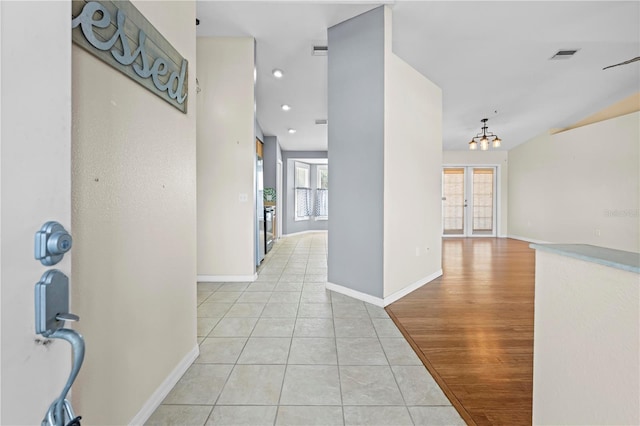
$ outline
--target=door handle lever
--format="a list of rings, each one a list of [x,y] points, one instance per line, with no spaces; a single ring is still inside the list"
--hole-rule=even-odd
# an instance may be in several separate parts
[[[75,322],[79,321],[79,316],[74,314],[68,313],[61,313],[56,315],[56,319],[59,321],[68,321]]]

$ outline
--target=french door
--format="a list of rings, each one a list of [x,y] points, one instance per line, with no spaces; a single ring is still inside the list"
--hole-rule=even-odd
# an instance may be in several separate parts
[[[444,167],[442,179],[442,202],[443,236],[496,236],[496,194],[497,190],[496,167],[490,166],[465,166],[463,167]]]

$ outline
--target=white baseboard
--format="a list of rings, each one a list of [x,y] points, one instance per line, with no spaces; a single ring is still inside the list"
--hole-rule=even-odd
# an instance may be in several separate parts
[[[307,230],[309,231],[304,231],[293,233],[286,234],[282,234],[281,238],[285,238],[307,234],[314,233],[326,233],[329,231],[325,230]]]
[[[253,275],[197,275],[197,282],[253,282],[257,280],[258,274],[256,273]]]
[[[148,420],[164,399],[199,355],[199,346],[197,345],[188,353],[184,357],[145,403],[140,410],[128,424],[133,426],[142,425]]]
[[[436,272],[415,282],[385,298],[380,298],[348,288],[344,286],[328,282],[326,286],[327,289],[380,307],[385,307],[419,288],[424,285],[443,275],[443,271],[441,269]]]
[[[373,296],[333,283],[327,282],[326,289],[357,299],[380,307],[384,307],[383,299],[378,297]]]
[[[426,284],[443,275],[443,270],[441,269],[434,273],[417,281],[410,285],[384,298],[384,306],[387,306],[421,287]]]
[[[532,243],[539,244],[552,244],[552,242],[540,240],[533,239],[526,237],[510,234],[509,234],[507,238],[510,238],[519,240]]]

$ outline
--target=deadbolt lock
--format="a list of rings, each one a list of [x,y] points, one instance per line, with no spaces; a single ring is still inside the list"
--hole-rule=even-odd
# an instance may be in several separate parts
[[[40,230],[35,235],[34,253],[35,259],[40,261],[45,266],[51,266],[56,264],[63,258],[64,254],[70,250],[72,246],[72,237],[59,222],[51,221],[44,224]]]

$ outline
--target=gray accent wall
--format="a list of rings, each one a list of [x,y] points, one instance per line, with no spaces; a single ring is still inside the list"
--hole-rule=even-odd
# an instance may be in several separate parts
[[[276,136],[265,136],[263,140],[264,141],[263,150],[263,180],[265,188],[276,188],[276,181],[277,167],[279,143]]]
[[[328,29],[328,144],[330,171],[330,188],[329,195],[330,217],[328,240],[328,281],[376,297],[383,297],[383,236],[384,120],[384,7],[379,7]]]
[[[282,200],[284,213],[283,220],[283,235],[291,234],[308,231],[314,231],[327,230],[329,222],[332,216],[330,204],[329,209],[329,220],[321,220],[317,221],[312,218],[304,221],[294,221],[294,201],[295,197],[294,184],[294,169],[295,171],[294,161],[288,161],[296,159],[304,163],[304,159],[327,159],[327,151],[282,151],[283,169],[283,187],[286,193]],[[310,177],[310,184],[313,189],[316,184],[316,168],[314,164],[311,164]],[[331,183],[331,167],[329,175],[329,180]],[[329,194],[331,194],[332,188],[330,184]]]
[[[264,142],[265,137],[263,133],[262,128],[256,118],[254,121],[254,125],[256,138],[263,142]]]

